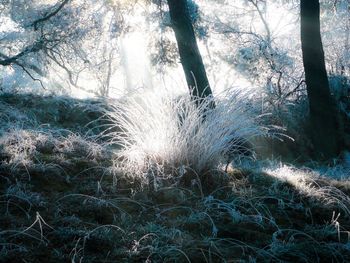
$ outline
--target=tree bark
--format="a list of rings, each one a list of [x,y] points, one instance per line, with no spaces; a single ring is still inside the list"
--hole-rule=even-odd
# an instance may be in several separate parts
[[[303,60],[309,105],[311,129],[311,136],[313,143],[316,157],[322,159],[328,159],[336,157],[340,152],[340,146],[337,128],[338,126],[336,106],[331,95],[327,74],[320,30],[320,7],[319,0],[301,0],[300,4],[301,24],[301,39]]]
[[[187,83],[189,87],[191,96],[195,98],[204,98],[212,95],[212,93],[207,76],[201,55],[197,44],[193,27],[191,20],[187,3],[187,0],[168,0],[168,3],[172,26],[173,30],[174,30],[177,43],[182,66],[184,71]]]

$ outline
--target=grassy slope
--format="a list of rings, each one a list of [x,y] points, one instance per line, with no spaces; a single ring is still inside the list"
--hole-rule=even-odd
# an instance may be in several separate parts
[[[228,174],[218,171],[210,171],[198,176],[186,170],[180,183],[171,187],[164,187],[153,191],[136,180],[123,176],[113,161],[114,152],[101,141],[95,140],[93,136],[85,136],[89,129],[85,125],[99,116],[97,112],[83,111],[86,107],[91,109],[95,102],[74,101],[70,99],[59,99],[8,95],[0,98],[2,109],[0,185],[0,262],[70,262],[142,262],[149,260],[153,262],[222,262],[226,261],[241,262],[250,261],[265,262],[339,262],[350,261],[350,244],[348,232],[350,228],[350,180],[333,180],[318,176],[309,171],[285,167],[267,169],[255,168],[230,170]]]

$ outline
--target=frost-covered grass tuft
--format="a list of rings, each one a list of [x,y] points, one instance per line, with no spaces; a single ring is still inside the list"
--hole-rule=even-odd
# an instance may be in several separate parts
[[[122,148],[120,152],[122,166],[126,171],[137,175],[141,175],[148,171],[150,167],[163,170],[170,168],[176,169],[181,166],[189,167],[199,173],[209,169],[216,169],[221,162],[232,161],[235,157],[243,155],[252,150],[248,145],[251,140],[258,136],[264,136],[268,134],[268,129],[260,125],[261,115],[256,115],[252,108],[247,102],[247,95],[241,92],[231,91],[222,96],[217,96],[215,100],[216,108],[211,108],[214,98],[209,98],[200,104],[199,101],[193,101],[187,96],[173,96],[168,93],[143,93],[110,105],[111,110],[105,114],[117,129],[113,131],[106,131],[106,135],[112,137],[112,143],[120,144]]]

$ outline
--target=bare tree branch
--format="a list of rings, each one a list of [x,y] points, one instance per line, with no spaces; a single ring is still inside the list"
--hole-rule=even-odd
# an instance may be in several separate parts
[[[0,65],[4,66],[8,66],[14,63],[19,59],[31,53],[35,53],[43,49],[44,48],[44,44],[42,40],[38,40],[33,44],[23,49],[22,51],[15,55],[11,57],[8,56],[4,54],[0,53],[0,57],[4,58],[0,60]]]
[[[50,19],[54,16],[67,4],[69,0],[65,0],[53,11],[48,13],[43,17],[39,19],[38,19],[31,24],[34,28],[34,30],[37,30],[39,24],[46,21]]]
[[[44,89],[46,90],[45,86],[44,86],[42,81],[39,79],[34,77],[25,66],[17,62],[15,62],[15,65],[19,66],[33,81],[39,82],[40,86]]]
[[[26,47],[19,53],[13,56],[9,56],[4,54],[0,52],[0,65],[3,66],[17,65],[34,81],[40,82],[41,87],[45,89],[42,81],[38,78],[34,77],[25,64],[19,62],[18,60],[32,53],[36,53],[46,48],[45,42],[50,42],[45,39],[43,33],[41,38],[33,44]],[[34,21],[30,26],[33,26],[35,31],[38,30],[38,26],[42,23],[50,19],[59,13],[62,9],[68,2],[70,0],[64,0],[58,5],[59,6],[50,12],[49,12],[43,17]],[[28,67],[31,68],[35,71],[40,75],[37,67],[33,65]]]

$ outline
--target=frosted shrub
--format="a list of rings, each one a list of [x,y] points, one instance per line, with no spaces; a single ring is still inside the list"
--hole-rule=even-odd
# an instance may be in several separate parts
[[[247,95],[241,92],[231,91],[215,98],[216,108],[208,107],[213,104],[213,99],[209,98],[198,106],[196,102],[190,100],[189,96],[174,96],[167,93],[143,93],[109,105],[111,109],[106,115],[112,121],[115,131],[106,132],[112,138],[112,143],[118,143],[121,147],[120,155],[122,168],[127,172],[140,176],[144,175],[151,168],[163,172],[169,168],[189,167],[199,173],[207,169],[215,169],[223,160],[226,155],[232,157],[241,154],[240,148],[256,136],[267,135],[268,129],[259,125],[262,116],[254,114],[251,106],[247,104]],[[202,119],[205,114],[205,120]]]
[[[1,154],[8,157],[8,161],[14,169],[19,165],[27,166],[32,163],[32,158],[37,150],[35,145],[37,141],[46,141],[47,137],[42,134],[36,133],[33,131],[14,128],[8,132],[1,135],[0,140]]]

